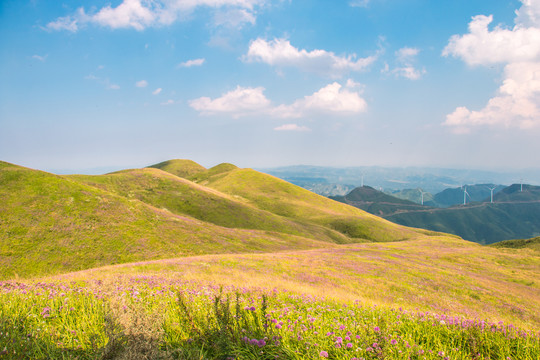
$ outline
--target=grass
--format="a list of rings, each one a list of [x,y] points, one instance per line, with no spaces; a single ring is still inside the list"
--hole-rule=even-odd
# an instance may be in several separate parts
[[[214,169],[197,171],[198,184],[155,169],[131,170],[97,177],[52,175],[0,162],[0,277],[11,280],[0,282],[0,359],[404,359],[538,359],[540,355],[540,253],[516,241],[503,247],[486,247],[440,233],[394,225],[346,205],[336,203],[266,175],[225,164]],[[263,226],[287,226],[276,219],[285,219],[295,232],[324,230],[344,238],[342,245],[267,229]],[[261,226],[257,230],[238,226]]]
[[[135,261],[205,254],[263,252],[320,247],[331,247],[336,244],[372,241],[392,241],[413,238],[423,232],[396,225],[349,206],[338,203],[270,176],[247,169],[239,169],[227,163],[207,170],[189,161],[174,161],[157,164],[167,169],[192,174],[205,174],[207,185],[199,184],[155,168],[127,170],[101,176],[59,176],[6,163],[0,164],[0,280],[18,276],[24,278]]]
[[[526,248],[535,250],[540,252],[540,236],[535,238],[528,239],[524,239],[508,240],[499,242],[489,245],[497,248],[520,249]]]
[[[436,311],[418,301],[404,300],[404,306],[394,299],[392,305],[384,304],[388,295],[409,296],[406,287],[413,283],[401,277],[399,287],[387,283],[397,269],[381,274],[377,272],[388,268],[388,258],[404,259],[425,242],[406,241],[400,243],[348,245],[340,255],[329,258],[318,250],[301,253],[201,257],[104,268],[60,276],[35,282],[3,282],[0,287],[0,355],[8,359],[30,358],[35,359],[61,358],[76,359],[372,359],[537,359],[540,355],[539,318],[499,313],[492,309],[489,318],[486,313],[464,312],[439,305]],[[520,268],[532,276],[538,276],[538,258],[529,264],[520,256],[463,243],[445,243],[446,252],[442,246],[429,251],[441,253],[436,269],[431,269],[431,281],[419,295],[425,295],[433,307],[441,300],[433,295],[452,296],[458,286],[465,286],[475,269],[494,270],[491,266],[478,264],[460,272],[460,278],[448,283],[456,275],[449,264],[464,265],[474,250],[474,257],[505,258],[514,270]],[[381,287],[372,289],[383,303],[355,298],[354,287],[363,293],[370,284],[360,284],[374,275]],[[538,288],[531,290],[525,306],[531,314],[538,310]],[[487,277],[487,282],[501,287],[504,270]],[[427,269],[417,266],[404,277],[420,272],[417,279],[426,278]],[[476,302],[478,309],[489,300],[482,293]],[[289,282],[304,285],[293,290],[287,288]],[[425,253],[416,256],[410,263],[420,262]],[[459,255],[452,255],[449,248],[457,246]],[[524,286],[514,284],[510,291]],[[360,262],[363,272],[354,266]],[[304,272],[308,264],[312,272]],[[270,286],[258,286],[263,281]],[[444,288],[429,288],[446,284]]]
[[[0,279],[46,275],[113,264],[144,260],[213,253],[255,252],[331,246],[315,239],[287,234],[274,231],[227,228],[201,221],[189,216],[181,216],[132,198],[122,196],[64,177],[3,163],[0,172]]]

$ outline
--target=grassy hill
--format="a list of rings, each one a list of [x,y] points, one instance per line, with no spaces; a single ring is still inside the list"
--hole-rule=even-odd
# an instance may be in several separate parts
[[[537,359],[540,354],[540,286],[540,255],[528,249],[497,249],[447,237],[426,237],[402,242],[351,244],[334,248],[259,254],[207,255],[112,266],[62,275],[33,282],[5,282],[0,287],[0,343],[7,358],[128,359],[312,359],[346,359],[355,358],[400,360],[404,358],[421,359]]]
[[[149,166],[149,168],[156,168],[170,173],[180,177],[187,177],[192,176],[200,172],[207,171],[204,167],[191,160],[181,159],[173,159]]]
[[[535,250],[540,252],[540,236],[535,238],[527,239],[521,239],[507,240],[495,243],[490,245],[490,246],[498,248],[521,249],[526,249],[526,248]]]
[[[425,358],[429,359],[516,358],[535,359],[540,356],[540,253],[534,250],[538,240],[502,244],[497,247],[482,246],[452,236],[399,226],[350,206],[317,195],[276,178],[226,163],[207,170],[182,160],[170,162],[163,167],[186,177],[153,167],[128,170],[97,176],[59,176],[0,162],[0,280],[0,347],[0,358],[13,359],[266,359],[338,359],[351,358],[380,359]],[[195,171],[182,169],[181,162]]]
[[[27,277],[132,261],[210,253],[272,251],[287,249],[332,246],[313,238],[308,238],[272,231],[226,228],[188,216],[180,216],[166,209],[149,204],[135,198],[126,197],[77,181],[77,177],[59,176],[2,162],[0,166],[0,272],[0,278],[9,278],[15,276]],[[113,178],[120,175],[107,175]]]
[[[505,188],[506,186],[490,184],[477,184],[475,185],[468,185],[464,186],[469,196],[467,196],[467,203],[472,202],[477,202],[490,201],[491,195],[491,189],[494,188],[494,197],[499,192]],[[463,204],[463,200],[464,192],[462,188],[448,188],[434,195],[433,202],[439,207],[450,207],[450,206]]]
[[[540,234],[540,187],[529,185],[523,185],[523,191],[519,183],[505,188],[494,194],[493,203],[490,202],[489,184],[475,186],[477,197],[484,196],[486,188],[489,196],[482,202],[468,202],[466,206],[461,205],[444,208],[435,208],[414,203],[385,194],[369,187],[357,188],[344,197],[332,197],[332,198],[380,216],[397,224],[457,235],[465,239],[483,244],[489,244],[504,240],[520,238],[530,238]],[[463,198],[463,191],[459,189],[449,189],[447,201],[453,201],[450,195],[455,197],[456,191],[460,191]]]
[[[225,164],[207,170],[187,160],[174,160],[157,165],[169,171],[189,177],[195,177],[199,184],[156,168],[137,169],[96,176],[59,176],[6,163],[0,164],[0,278],[36,276],[125,262],[200,254],[270,251],[332,246],[336,243],[400,240],[422,236],[423,232],[396,225],[349,206],[338,203],[267,175]]]
[[[334,196],[329,198],[342,202],[379,216],[386,216],[397,212],[415,210],[425,209],[425,207],[421,205],[411,201],[386,194],[371,187],[367,186],[354,188],[351,192],[344,196]]]

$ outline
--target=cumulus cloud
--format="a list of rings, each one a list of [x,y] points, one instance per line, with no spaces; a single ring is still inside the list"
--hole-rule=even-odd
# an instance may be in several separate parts
[[[335,82],[328,85],[311,95],[306,96],[302,99],[297,100],[291,105],[280,105],[273,110],[274,114],[280,117],[289,117],[293,118],[302,117],[310,114],[319,113],[330,113],[344,115],[352,115],[358,113],[365,112],[367,108],[367,103],[358,93],[344,89],[341,84]]]
[[[198,58],[200,59],[196,59],[188,60],[179,64],[178,66],[181,67],[185,67],[187,68],[195,66],[202,66],[205,61],[205,59],[203,58]]]
[[[487,26],[493,21],[492,16],[480,15],[473,17],[469,25],[469,33],[462,35],[455,35],[451,37],[448,44],[443,51],[443,56],[453,56],[461,59],[471,66],[498,64],[504,64],[503,81],[496,94],[481,110],[471,110],[465,107],[459,107],[453,112],[447,116],[443,124],[450,127],[457,133],[469,133],[473,127],[482,126],[491,126],[514,127],[525,129],[540,126],[540,0],[522,0],[522,7],[516,12],[515,25],[512,29],[507,29],[497,26],[491,30]]]
[[[153,95],[157,95],[161,93],[162,89],[163,88],[159,88],[155,89],[152,93]]]
[[[145,80],[139,80],[141,81],[137,81],[135,84],[136,87],[143,88],[147,86],[148,86],[148,82]]]
[[[297,131],[301,132],[310,131],[310,129],[308,127],[304,126],[300,126],[296,124],[285,124],[274,128],[274,130],[279,131]]]
[[[420,50],[416,48],[404,47],[395,52],[396,62],[396,67],[390,70],[389,64],[385,64],[385,67],[382,72],[388,72],[398,77],[402,77],[406,78],[410,80],[416,80],[420,79],[422,75],[426,73],[426,69],[417,69],[415,64],[417,55],[419,54]]]
[[[149,27],[170,25],[182,17],[193,12],[197,7],[204,7],[214,9],[227,8],[226,13],[218,13],[215,18],[215,26],[223,25],[240,27],[247,23],[255,23],[255,7],[265,0],[124,0],[118,6],[114,7],[108,5],[91,14],[87,14],[83,8],[78,9],[75,14],[59,18],[47,24],[46,28],[50,30],[64,30],[75,32],[79,30],[81,26],[88,24],[94,24],[113,29],[124,28],[131,28],[141,31]]]
[[[372,56],[365,58],[357,58],[356,54],[344,56],[338,56],[332,52],[324,50],[317,49],[310,51],[303,49],[299,49],[291,45],[289,41],[285,39],[276,39],[269,41],[259,38],[251,42],[248,53],[241,58],[247,62],[259,62],[279,67],[296,67],[306,71],[320,74],[334,78],[338,78],[352,71],[360,71],[365,69],[376,60],[376,56]]]
[[[263,93],[265,89],[261,87],[253,88],[246,88],[239,86],[234,90],[230,91],[218,98],[212,100],[211,98],[203,97],[189,101],[191,107],[205,115],[209,115],[219,113],[228,113],[236,117],[242,116],[265,111],[270,106],[270,102]]]
[[[190,106],[204,115],[223,114],[229,114],[234,117],[238,117],[250,115],[262,115],[283,118],[298,118],[306,116],[321,114],[329,114],[345,116],[365,112],[367,108],[367,103],[360,95],[360,93],[343,88],[341,84],[335,82],[322,88],[313,94],[297,100],[290,104],[273,105],[271,101],[264,95],[264,88],[246,88],[238,86],[235,90],[230,91],[215,99],[203,97],[189,101]]]

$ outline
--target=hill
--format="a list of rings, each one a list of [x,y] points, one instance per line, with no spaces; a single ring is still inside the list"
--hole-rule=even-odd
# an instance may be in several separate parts
[[[191,160],[181,159],[175,159],[166,161],[156,164],[148,166],[150,168],[156,168],[173,174],[180,177],[185,177],[192,176],[207,169]]]
[[[441,236],[391,243],[370,243],[345,245],[335,248],[260,254],[206,255],[111,266],[30,281],[3,282],[0,290],[0,354],[8,358],[125,359],[308,359],[346,359],[355,358],[400,360],[404,358],[429,359],[453,358],[461,360],[491,358],[536,359],[540,356],[540,321],[539,254],[525,249],[499,249]]]
[[[540,233],[540,187],[528,185],[515,184],[505,188],[494,194],[493,203],[491,203],[489,184],[474,186],[467,186],[476,190],[472,192],[478,197],[488,191],[488,197],[482,202],[476,202],[445,208],[438,208],[422,205],[388,195],[369,187],[357,188],[347,195],[341,197],[337,196],[330,198],[343,202],[402,225],[457,235],[464,239],[484,244],[489,244],[510,239],[535,237]],[[447,200],[451,202],[459,190],[463,202],[463,189],[449,189],[445,192],[448,196]]]
[[[188,161],[174,161],[162,163],[169,172],[154,168],[127,170],[105,175],[91,176],[61,176],[0,162],[0,278],[36,276],[125,262],[201,254],[272,251],[333,246],[337,243],[402,240],[422,236],[425,232],[399,226],[354,208],[317,195],[276,178],[247,169],[239,169],[231,165],[221,165],[208,170]],[[171,172],[198,179],[199,184],[172,174]]]
[[[469,194],[466,199],[467,203],[472,202],[490,201],[491,197],[491,189],[493,189],[494,196],[499,192],[505,188],[506,186],[490,184],[479,184],[475,185],[468,185],[458,188],[452,188],[446,189],[434,195],[434,202],[436,207],[450,207],[450,206],[463,204],[464,198],[464,188],[467,192]]]
[[[414,202],[392,196],[368,186],[354,188],[351,192],[344,196],[332,196],[330,198],[340,202],[348,204],[378,216],[386,216],[397,212],[424,209],[425,207]]]
[[[490,246],[498,248],[521,249],[526,249],[526,248],[535,250],[540,252],[540,236],[535,238],[527,239],[522,239],[508,240],[495,243],[490,245]]]
[[[535,237],[540,233],[540,187],[529,185],[523,185],[523,192],[520,184],[515,184],[501,190],[494,196],[493,203],[490,202],[490,198],[486,199],[481,203],[470,203],[465,206],[456,206],[444,209],[431,209],[393,214],[385,217],[390,220],[403,225],[419,227],[436,231],[440,231],[457,235],[465,239],[484,244],[489,244],[504,240]]]

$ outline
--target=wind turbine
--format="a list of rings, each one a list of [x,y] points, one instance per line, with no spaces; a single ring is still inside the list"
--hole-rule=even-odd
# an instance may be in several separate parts
[[[520,192],[522,192],[523,188],[523,178],[521,178],[520,181],[521,187],[520,188]]]
[[[464,193],[464,200],[463,205],[466,205],[466,196],[469,196],[470,199],[470,196],[467,191],[466,188],[466,187],[463,189]]]
[[[424,199],[424,194],[427,192],[423,192],[422,189],[419,188],[418,190],[420,191],[421,195],[421,205],[423,205]]]
[[[491,203],[493,203],[493,194],[494,188],[495,190],[497,186],[496,186],[492,188],[489,188],[491,192]]]

